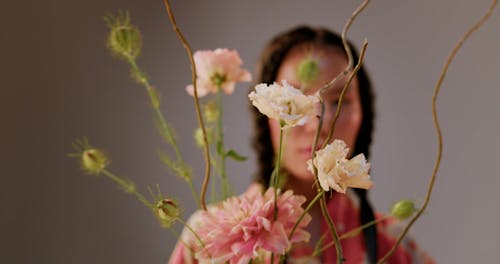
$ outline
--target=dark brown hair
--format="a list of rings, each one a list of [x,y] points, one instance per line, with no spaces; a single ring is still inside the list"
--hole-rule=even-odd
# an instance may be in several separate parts
[[[276,81],[278,71],[285,57],[292,48],[300,44],[320,44],[335,47],[344,52],[342,40],[340,36],[324,28],[313,28],[306,26],[299,26],[276,36],[265,48],[262,53],[256,79],[256,83],[265,83],[270,84]],[[253,146],[257,153],[258,170],[256,180],[267,186],[274,167],[274,155],[268,123],[268,118],[259,112],[255,107],[251,107],[251,111],[255,122],[255,134],[253,140]],[[363,118],[353,151],[353,156],[362,153],[368,158],[369,156],[369,147],[372,140],[372,135],[374,119],[374,97],[370,81],[364,67],[361,67],[357,75]],[[360,215],[361,225],[374,220],[374,214],[371,206],[367,199],[367,191],[363,189],[354,189],[360,201]],[[363,230],[368,257],[371,263],[376,263],[377,256],[376,227],[372,226]],[[355,63],[358,59],[358,56],[352,44],[349,43]]]

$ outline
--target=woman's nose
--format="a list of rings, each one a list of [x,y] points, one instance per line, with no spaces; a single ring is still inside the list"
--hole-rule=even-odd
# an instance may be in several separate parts
[[[317,103],[319,104],[315,105],[315,115],[310,116],[307,121],[305,125],[304,129],[309,132],[316,132],[316,131],[318,128],[319,123],[321,114],[321,104]],[[325,122],[323,117],[323,126],[324,126]],[[324,130],[324,127],[321,129]]]
[[[304,130],[308,132],[313,132],[315,133],[317,131],[319,123],[319,119],[320,117],[319,115],[315,115],[309,117],[304,125]]]

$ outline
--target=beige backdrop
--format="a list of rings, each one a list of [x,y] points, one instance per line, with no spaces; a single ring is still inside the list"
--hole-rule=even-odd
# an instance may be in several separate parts
[[[111,170],[124,177],[133,179],[144,193],[148,185],[160,184],[164,193],[185,201],[185,217],[195,209],[188,187],[170,175],[157,158],[156,152],[165,148],[154,128],[146,92],[128,78],[128,66],[110,56],[105,47],[106,28],[101,16],[119,9],[131,10],[134,23],[141,27],[144,37],[144,51],[139,63],[162,93],[164,113],[176,128],[182,150],[190,163],[195,165],[196,178],[203,174],[202,156],[190,139],[196,123],[191,98],[184,93],[184,86],[191,82],[188,61],[168,22],[162,1],[67,1],[50,0],[46,1],[4,1],[0,6],[0,90],[0,263],[165,263],[175,243],[174,235],[161,228],[150,212],[133,198],[123,193],[105,178],[82,175],[77,161],[67,158],[73,139],[86,135],[95,146],[103,147],[112,157]],[[445,57],[464,30],[486,10],[490,1],[444,0],[420,1],[374,1],[355,23],[349,36],[358,46],[365,37],[370,41],[366,62],[377,90],[377,121],[372,156],[374,188],[370,196],[379,211],[386,212],[392,202],[402,198],[422,200],[436,155],[436,139],[431,119],[430,104],[432,91]],[[440,263],[496,263],[500,257],[500,218],[498,158],[500,127],[500,53],[500,9],[492,19],[467,42],[449,71],[438,103],[445,144],[442,165],[430,207],[412,231],[414,238]],[[246,66],[253,71],[260,49],[273,34],[298,24],[323,25],[339,31],[358,1],[253,0],[249,1],[214,0],[208,1],[172,1],[180,25],[194,49],[235,48],[239,50]],[[240,85],[233,96],[224,98],[227,145],[250,157],[246,164],[229,164],[229,174],[239,193],[251,181],[255,159],[248,143],[251,132],[246,95],[248,86]]]

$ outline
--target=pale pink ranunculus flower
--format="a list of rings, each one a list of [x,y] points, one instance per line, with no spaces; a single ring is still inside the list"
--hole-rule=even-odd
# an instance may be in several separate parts
[[[358,155],[349,160],[346,157],[349,151],[344,141],[337,139],[330,143],[326,147],[315,152],[316,156],[314,160],[308,160],[307,162],[309,171],[313,172],[314,166],[318,171],[318,178],[320,185],[323,190],[327,191],[331,188],[340,193],[345,193],[348,187],[368,189],[372,187],[373,183],[370,179],[368,172],[370,168],[370,164],[366,160],[363,154]]]
[[[241,68],[242,63],[243,63],[237,51],[224,48],[220,48],[215,50],[206,50],[196,51],[194,55],[193,55],[197,73],[197,78],[196,80],[198,97],[201,97],[209,93],[216,93],[219,87],[227,94],[231,94],[234,90],[235,82],[246,82],[251,81],[251,75],[248,71]],[[192,96],[194,96],[194,86],[191,84],[186,87],[187,92]]]
[[[319,98],[317,94],[313,95],[306,95],[302,93],[302,91],[294,87],[284,80],[280,83],[276,83],[269,85],[263,83],[256,85],[255,90],[249,94],[249,98],[254,106],[263,114],[284,124],[281,129],[284,129],[299,125],[303,125],[309,116],[317,114],[317,105],[319,102]]]
[[[304,210],[301,206],[307,199],[302,196],[294,195],[291,190],[279,194],[277,199],[278,213],[274,220],[274,189],[270,188],[265,193],[261,193],[261,186],[256,184],[251,186],[245,193],[237,197],[231,197],[220,203],[209,207],[206,211],[197,211],[189,223],[204,243],[204,247],[199,244],[190,232],[184,232],[183,240],[192,245],[195,258],[201,263],[216,263],[247,264],[252,259],[268,263],[271,253],[275,253],[275,257],[288,251],[293,243],[307,242],[311,236],[305,229],[311,218],[310,214],[305,215],[290,240],[288,236]]]

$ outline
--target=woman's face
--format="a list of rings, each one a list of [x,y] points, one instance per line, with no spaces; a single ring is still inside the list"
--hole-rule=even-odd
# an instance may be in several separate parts
[[[291,49],[283,61],[278,71],[276,81],[285,80],[295,87],[305,87],[299,78],[297,72],[299,65],[307,59],[313,59],[319,67],[319,73],[306,87],[306,93],[311,94],[330,81],[348,66],[347,60],[341,51],[334,47],[305,44],[301,44]],[[312,116],[305,125],[294,127],[285,131],[285,136],[282,160],[283,165],[289,173],[290,180],[294,179],[302,182],[313,183],[314,179],[313,175],[308,171],[306,161],[312,158],[312,146],[319,119]],[[357,79],[355,78],[344,97],[340,115],[336,125],[332,139],[343,139],[352,152],[362,121],[362,110]],[[347,80],[345,79],[339,81],[327,92],[322,97],[325,103],[325,114],[317,148],[319,148],[326,139],[329,129],[334,117],[341,90]],[[277,121],[268,119],[273,147],[276,154],[279,147],[279,136],[280,128]]]

